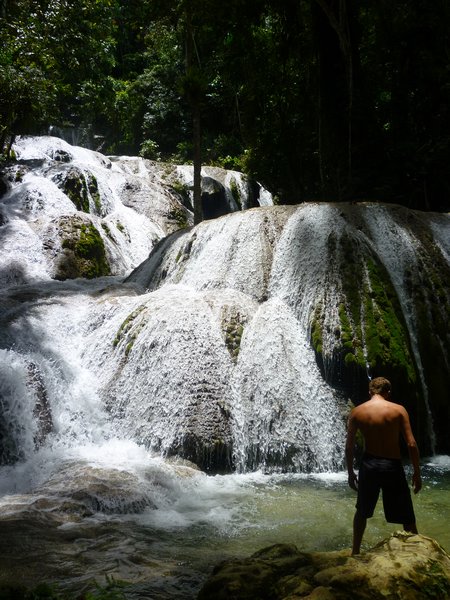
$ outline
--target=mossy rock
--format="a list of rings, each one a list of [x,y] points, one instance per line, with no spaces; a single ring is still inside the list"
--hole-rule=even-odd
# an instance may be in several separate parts
[[[62,217],[59,221],[59,234],[61,238],[61,245],[63,252],[57,263],[57,270],[54,278],[61,280],[80,277],[89,279],[112,274],[106,256],[104,242],[98,230],[91,222],[87,222],[76,216],[70,217]]]
[[[316,305],[311,322],[311,341],[323,371],[325,363],[334,365],[334,371],[328,372],[328,382],[346,388],[349,381],[358,382],[351,391],[352,400],[361,400],[361,394],[366,393],[368,373],[395,373],[397,379],[412,389],[417,383],[417,372],[406,325],[396,292],[386,270],[369,247],[356,238],[344,233],[338,240],[335,235],[329,239],[329,252],[337,258],[335,263],[339,281],[336,311],[339,319],[332,333],[333,349],[324,349],[325,325],[325,310],[330,310],[330,306],[324,307],[322,302]],[[331,356],[324,356],[324,351],[331,352]]]
[[[83,171],[76,167],[72,166],[66,170],[59,173],[55,176],[54,180],[62,190],[69,198],[78,210],[87,213],[91,213],[91,202],[92,202],[95,214],[101,214],[101,200],[96,177],[91,173]]]
[[[124,353],[127,358],[132,348],[142,326],[137,328],[132,331],[136,319],[144,310],[146,306],[141,305],[129,314],[125,320],[122,323],[113,341],[113,345],[115,348],[124,345],[125,349]]]
[[[241,209],[242,211],[242,199],[240,190],[235,178],[233,177],[230,181],[229,187],[232,195],[240,211]]]
[[[234,310],[230,313],[223,315],[221,326],[225,344],[230,355],[234,362],[236,362],[239,354],[241,342],[246,322],[246,318],[238,310]]]
[[[424,600],[444,599],[450,597],[450,557],[435,540],[424,536],[398,532],[363,555],[351,556],[349,550],[330,552],[305,553],[288,544],[278,544],[262,550],[248,558],[227,560],[216,567],[198,595],[198,600],[223,600],[231,598],[235,600],[290,600],[303,597],[320,600]]]

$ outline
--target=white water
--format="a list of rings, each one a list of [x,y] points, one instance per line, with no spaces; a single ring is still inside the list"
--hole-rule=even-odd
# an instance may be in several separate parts
[[[287,209],[281,209],[274,214],[252,211],[203,224],[178,236],[163,258],[162,287],[145,292],[132,286],[147,276],[153,265],[144,263],[130,285],[122,286],[119,280],[54,284],[52,258],[63,251],[57,235],[59,217],[78,214],[92,222],[102,234],[113,273],[125,273],[144,256],[164,233],[161,223],[164,202],[173,202],[147,160],[123,157],[113,161],[95,152],[73,147],[56,138],[20,138],[14,150],[24,165],[2,202],[2,274],[4,283],[21,285],[3,293],[2,332],[15,361],[22,361],[22,381],[18,382],[36,404],[41,401],[35,383],[29,381],[30,364],[34,365],[43,392],[47,416],[23,432],[23,415],[8,408],[7,430],[21,432],[10,436],[9,459],[30,457],[38,428],[47,429],[45,445],[71,448],[82,443],[102,443],[116,437],[142,444],[149,450],[165,454],[179,451],[187,431],[204,445],[216,438],[234,454],[230,458],[238,469],[285,466],[303,470],[333,469],[342,463],[343,419],[333,390],[324,384],[309,346],[308,316],[296,315],[285,301],[265,300],[271,293],[269,285],[275,248]],[[97,182],[100,204],[90,199],[90,213],[80,213],[57,185],[68,165]],[[241,329],[238,354],[232,357],[226,345],[225,324]],[[141,195],[153,191],[145,207]],[[126,186],[133,188],[133,194],[123,196]],[[261,419],[255,422],[254,411],[261,411]]]
[[[389,274],[399,299],[408,328],[412,350],[417,367],[424,398],[428,419],[427,424],[431,450],[434,454],[436,447],[436,442],[433,425],[433,420],[429,400],[429,395],[418,345],[417,332],[418,326],[413,297],[407,289],[407,280],[406,273],[417,269],[417,258],[420,251],[419,242],[400,224],[396,223],[385,207],[371,206],[366,221],[369,228],[374,246]]]

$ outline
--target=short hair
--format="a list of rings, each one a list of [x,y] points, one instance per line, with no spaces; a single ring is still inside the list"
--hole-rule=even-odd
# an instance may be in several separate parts
[[[383,377],[378,377],[370,381],[369,388],[369,392],[371,396],[377,394],[384,396],[391,392],[391,385],[390,381]]]

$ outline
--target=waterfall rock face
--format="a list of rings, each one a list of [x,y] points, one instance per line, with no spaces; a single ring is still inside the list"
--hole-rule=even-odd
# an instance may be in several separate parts
[[[185,195],[190,168],[174,168],[128,157],[113,159],[48,138],[20,139],[16,149],[20,162],[9,168],[9,190],[0,201],[0,278],[2,285],[0,309],[2,430],[8,431],[8,462],[34,451],[36,442],[72,444],[74,439],[129,438],[164,456],[180,455],[210,472],[252,469],[318,471],[342,469],[345,425],[350,400],[355,404],[366,398],[368,378],[383,374],[393,380],[394,398],[408,408],[422,452],[450,452],[447,428],[450,416],[447,389],[450,349],[449,317],[450,243],[448,214],[422,213],[397,206],[372,203],[314,203],[295,206],[272,206],[261,191],[258,196],[261,207],[235,212],[188,228],[191,216]],[[221,173],[220,185],[230,194],[245,183],[238,175]],[[39,374],[38,389],[30,390],[28,367],[32,363]],[[251,201],[240,195],[242,209]]]
[[[317,385],[310,388],[310,378],[317,382],[314,372],[319,368],[324,381],[356,403],[366,399],[368,378],[384,374],[392,380],[396,399],[408,408],[423,451],[448,452],[446,426],[450,415],[445,385],[449,372],[450,342],[448,320],[450,302],[449,277],[450,215],[418,213],[401,207],[368,203],[331,205],[325,204],[262,208],[228,216],[167,238],[127,279],[150,291],[163,291],[168,286],[186,286],[202,294],[219,289],[234,290],[257,305],[257,310],[249,308],[252,318],[243,320],[236,371],[244,370],[245,376],[236,375],[239,389],[252,402],[250,412],[257,407],[260,415],[267,413],[265,426],[273,441],[279,413],[287,418],[293,406],[294,413],[304,402],[311,411],[309,423],[319,420],[324,434],[320,411],[326,404],[313,405],[308,400],[309,395],[320,396]],[[302,425],[300,433],[290,436],[283,432],[287,455],[291,437],[310,439],[310,425]],[[257,427],[253,430],[259,440],[268,438]],[[247,447],[249,455],[261,453],[261,440],[254,451]],[[268,461],[274,453],[267,448],[263,453]],[[283,372],[281,379],[273,376]]]
[[[143,261],[156,243],[170,233],[193,223],[190,183],[192,167],[158,163],[134,157],[106,157],[97,152],[69,145],[60,138],[44,137],[20,137],[13,147],[17,161],[8,165],[1,179],[0,225],[2,229],[0,249],[7,257],[11,252],[10,240],[14,238],[15,260],[4,265],[0,276],[7,284],[54,279],[92,278],[107,275],[124,275]],[[257,184],[247,181],[241,174],[220,169],[205,169],[203,175],[204,201],[210,205],[211,216],[262,203],[272,203],[270,195]],[[214,206],[215,196],[208,193],[212,188],[222,191],[218,196],[218,205]]]

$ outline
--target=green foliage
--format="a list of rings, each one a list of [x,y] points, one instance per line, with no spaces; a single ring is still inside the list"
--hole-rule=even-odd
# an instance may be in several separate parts
[[[361,197],[400,203],[423,209],[449,210],[450,202],[450,179],[447,166],[450,143],[450,73],[447,62],[449,3],[418,0],[365,4],[350,0],[339,2],[304,0],[296,2],[193,0],[145,1],[129,3],[124,0],[64,1],[19,0],[2,3],[0,51],[0,150],[7,149],[11,135],[46,132],[49,125],[81,126],[101,137],[104,152],[138,154],[149,158],[187,162],[193,160],[193,108],[200,113],[203,162],[244,171],[269,188],[281,204],[316,199],[338,200]]]
[[[158,145],[155,141],[151,140],[145,140],[141,145],[139,155],[144,158],[151,160],[159,160],[160,156]]]
[[[114,18],[116,2],[112,0],[53,2],[42,3],[35,0],[19,0],[5,5],[5,14],[2,20],[2,44],[0,52],[0,78],[2,122],[6,134],[28,133],[38,131],[44,125],[78,121],[89,121],[104,105],[104,79],[114,64],[113,54],[115,25]]]

